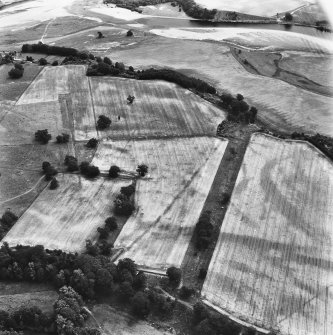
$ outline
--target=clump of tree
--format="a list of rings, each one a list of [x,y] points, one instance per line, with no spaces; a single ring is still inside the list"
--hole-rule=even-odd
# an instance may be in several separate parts
[[[148,298],[150,302],[151,311],[157,316],[165,318],[171,316],[173,310],[175,306],[175,302],[173,301],[168,297],[166,297],[162,294],[157,291],[157,289],[150,289],[148,293]]]
[[[64,47],[58,46],[53,46],[41,43],[40,41],[38,44],[24,44],[22,47],[22,52],[25,53],[41,53],[49,55],[68,56],[77,56],[79,52],[79,51],[73,48]]]
[[[47,129],[43,129],[45,130],[37,130],[35,133],[35,140],[41,143],[42,144],[47,144],[52,137],[51,134],[49,134]]]
[[[44,58],[40,58],[38,62],[40,66],[46,66],[48,63],[46,59]]]
[[[60,63],[56,60],[52,62],[52,66],[58,66],[59,64]]]
[[[116,218],[113,216],[109,217],[105,220],[105,226],[110,232],[111,230],[111,232],[116,230],[117,228],[118,230],[118,224]]]
[[[59,291],[59,296],[57,300],[54,305],[55,319],[57,334],[64,335],[70,335],[74,334],[83,335],[101,335],[101,332],[97,329],[84,327],[85,320],[87,320],[89,314],[84,307],[83,301],[81,297],[72,287],[68,286],[63,286]]]
[[[131,303],[132,313],[138,317],[143,318],[147,317],[149,315],[150,311],[150,302],[148,297],[146,293],[141,291],[140,291],[135,294],[131,300]]]
[[[173,286],[177,286],[180,284],[181,280],[182,274],[180,269],[173,266],[168,268],[166,273],[168,277],[169,281],[169,283]]]
[[[182,299],[188,299],[195,293],[194,289],[186,286],[182,286],[179,291],[179,297]]]
[[[120,62],[116,62],[114,65],[112,62],[108,57],[104,57],[104,59],[100,58],[102,57],[97,57],[96,59],[96,63],[91,64],[88,68],[87,71],[86,75],[89,76],[102,76],[106,75],[117,76],[124,73],[125,71],[125,67],[124,63]]]
[[[207,249],[211,242],[212,238],[213,229],[213,225],[211,223],[211,212],[207,211],[202,214],[201,215],[196,225],[195,230],[195,236],[196,244],[195,242],[196,247],[198,250],[202,250]]]
[[[100,172],[99,168],[93,165],[92,165],[88,162],[82,162],[80,165],[80,170],[81,174],[88,178],[94,178],[98,176],[99,176]]]
[[[206,278],[207,274],[207,270],[203,268],[200,268],[199,272],[198,277],[200,280],[204,280]]]
[[[104,130],[111,126],[111,119],[104,115],[100,115],[97,121],[97,129],[100,130]]]
[[[132,37],[133,36],[133,32],[130,30],[128,30],[126,34],[127,37]]]
[[[4,213],[0,219],[0,239],[1,241],[6,234],[12,227],[16,222],[18,219],[18,218],[13,212],[8,209],[4,212]]]
[[[24,335],[21,331],[29,329],[35,333],[43,332],[48,331],[52,331],[54,320],[53,315],[49,315],[41,311],[39,307],[33,306],[23,306],[11,312],[10,313],[4,310],[0,310],[0,334],[7,335]]]
[[[133,195],[135,191],[135,184],[131,184],[130,186],[124,187],[121,188],[120,194],[117,195],[115,200],[114,201],[114,210],[115,214],[125,216],[127,216],[131,215],[134,210],[134,204]]]
[[[128,104],[133,104],[134,100],[135,100],[135,96],[133,96],[129,95],[127,98]]]
[[[89,140],[86,145],[87,148],[91,148],[92,149],[96,148],[98,144],[98,140],[96,138],[93,138],[89,139]]]
[[[9,77],[12,79],[17,79],[22,77],[24,73],[24,67],[21,65],[23,64],[15,63],[13,68],[8,72]]]
[[[119,167],[115,165],[112,165],[109,170],[109,177],[112,178],[116,178],[120,175],[119,174],[121,171]]]
[[[286,12],[284,18],[285,21],[292,21],[293,20],[293,16],[290,12]]]
[[[148,166],[144,164],[140,164],[139,166],[138,164],[136,171],[139,175],[140,177],[144,177],[148,172]]]
[[[199,92],[204,93],[216,94],[216,90],[214,87],[202,80],[197,78],[187,76],[178,72],[168,69],[156,69],[152,68],[150,69],[141,71],[137,76],[139,80],[163,80],[175,83],[186,89],[193,89]]]
[[[57,179],[54,177],[53,177],[50,184],[49,188],[52,190],[57,189],[59,187],[59,183]]]
[[[101,227],[97,228],[98,234],[99,232],[99,239],[102,240],[107,240],[109,236],[110,232],[114,231],[118,228],[118,224],[116,218],[112,216],[113,217],[109,217],[105,220],[105,224],[104,227]]]
[[[215,15],[216,15],[217,11],[216,9],[209,10],[206,8],[202,7],[199,5],[193,0],[178,0],[179,3],[186,14],[196,19],[205,20],[210,20],[214,19]]]
[[[76,157],[70,155],[66,155],[64,162],[64,163],[67,167],[67,171],[70,172],[74,172],[79,170],[78,161]]]
[[[42,169],[45,175],[45,178],[47,181],[52,180],[55,175],[57,175],[58,172],[55,167],[52,166],[49,162],[45,161],[42,164]]]
[[[63,133],[62,134],[57,136],[56,138],[56,142],[59,144],[69,143],[67,142],[69,142],[69,138],[70,138],[69,134]]]
[[[258,112],[256,108],[248,105],[244,99],[243,95],[239,94],[238,93],[235,99],[231,94],[227,93],[223,93],[220,97],[221,101],[221,104],[223,108],[227,109],[228,115],[227,117],[228,121],[239,122],[246,123],[244,124],[254,123]]]

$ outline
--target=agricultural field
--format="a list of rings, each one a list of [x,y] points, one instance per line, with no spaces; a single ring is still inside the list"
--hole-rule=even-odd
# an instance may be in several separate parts
[[[87,127],[76,127],[77,131],[73,134],[76,140],[84,140],[97,136],[96,132],[94,115],[92,111],[92,107],[90,90],[88,78],[85,76],[86,67],[82,65],[71,65],[67,66],[45,67],[20,98],[17,102],[16,107],[21,113],[16,113],[25,117],[29,111],[29,119],[34,114],[38,120],[39,129],[48,128],[49,132],[54,137],[63,131],[68,133],[68,130],[73,129],[73,125],[85,123]],[[29,124],[29,120],[25,120],[24,124]],[[48,123],[43,126],[43,122]]]
[[[204,135],[215,135],[216,131],[216,125],[225,119],[225,115],[221,110],[187,90],[180,87],[174,84],[161,81],[143,81],[114,78],[90,78],[90,83],[95,115],[107,115],[113,122],[109,130],[99,132],[100,137],[110,136],[112,139],[156,137],[181,136]],[[89,124],[83,122],[76,127],[76,132],[83,132],[83,129],[89,128]],[[128,104],[126,100],[129,94],[135,96],[135,100],[133,104]],[[120,115],[120,121],[117,120]]]
[[[333,326],[332,310],[333,304],[331,284],[333,232],[331,223],[333,218],[333,174],[332,163],[324,155],[311,145],[305,142],[280,140],[267,135],[257,134],[252,137],[246,152],[220,233],[203,288],[202,294],[206,302],[218,310],[224,310],[246,321],[267,329],[279,330],[281,334],[302,335],[328,335]]]
[[[258,107],[258,119],[270,127],[279,131],[291,133],[295,131],[311,133],[320,133],[333,137],[333,116],[331,112],[332,98],[316,94],[279,80],[250,73],[233,57],[228,46],[224,44],[205,41],[196,41],[154,37],[153,39],[141,44],[134,49],[128,50],[116,50],[107,55],[116,60],[121,59],[126,63],[136,67],[166,66],[180,71],[186,74],[196,76],[213,84],[221,91],[227,91],[233,94],[242,93],[249,104]],[[318,67],[314,61],[305,62],[303,69],[308,71],[302,74],[315,72],[314,68]],[[323,84],[330,80],[329,74],[323,72]],[[302,45],[307,43],[301,40]],[[314,48],[313,53],[317,53]]]
[[[43,68],[35,65],[27,64],[24,67],[24,74],[22,78],[17,79],[13,80],[9,78],[8,73],[13,66],[12,64],[8,64],[0,66],[0,107],[4,100],[16,101],[24,92],[30,84]]]
[[[78,175],[58,175],[57,179],[60,185],[57,190],[51,190],[47,187],[38,197],[23,215],[19,219],[15,225],[6,236],[3,241],[8,242],[10,246],[14,246],[18,244],[27,245],[44,245],[45,248],[52,249],[61,249],[68,252],[82,252],[85,248],[85,241],[88,239],[95,241],[98,235],[97,228],[104,225],[105,219],[112,214],[113,202],[115,196],[120,190],[121,186],[127,186],[130,182],[121,180],[113,181],[101,178],[97,180],[88,180]]]
[[[171,265],[180,266],[188,246],[198,219],[227,145],[227,141],[211,137],[196,137],[188,138],[109,142],[103,141],[100,145],[92,164],[99,166],[101,170],[106,170],[113,164],[118,165],[121,169],[130,173],[134,172],[138,164],[145,163],[149,168],[149,174],[144,178],[138,179],[136,187],[135,200],[136,211],[127,221],[115,243],[115,249],[123,249],[120,258],[128,257],[134,259],[139,266],[160,270],[164,270]]]
[[[277,53],[249,50],[251,51],[235,48],[231,48],[234,57],[243,65],[245,69],[252,73],[266,76],[282,80],[290,84],[315,93],[333,97],[333,86],[331,80],[333,77],[333,56],[313,53],[297,52],[287,52]],[[309,63],[314,65],[309,67]]]

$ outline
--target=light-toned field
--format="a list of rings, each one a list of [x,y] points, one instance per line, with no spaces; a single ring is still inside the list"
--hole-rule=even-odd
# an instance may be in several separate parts
[[[285,141],[264,135],[253,135],[245,156],[220,233],[203,288],[202,294],[208,302],[246,321],[268,329],[274,328],[281,331],[281,334],[302,335],[329,335],[333,327],[333,302],[332,279],[333,257],[332,252],[333,238],[332,224],[333,214],[333,175],[332,162],[311,145],[303,142]]]
[[[30,129],[25,125],[29,124],[29,118],[35,117],[32,121],[38,129],[48,128],[49,132],[54,136],[58,135],[63,128],[71,129],[75,125],[85,124],[87,127],[76,127],[75,136],[75,140],[88,139],[87,132],[92,137],[97,137],[96,130],[88,78],[85,76],[86,67],[82,65],[70,65],[68,66],[45,67],[20,98],[17,102],[16,106],[17,110],[17,117],[25,117],[24,122],[20,120],[20,124],[24,124],[26,129]]]
[[[224,112],[189,91],[182,88],[174,84],[161,81],[143,81],[114,78],[97,78],[90,78],[90,82],[95,115],[107,115],[113,122],[110,129],[98,132],[100,137],[104,137],[109,136],[113,139],[118,138],[143,138],[146,136],[157,136],[161,137],[168,136],[207,135],[215,135],[216,131],[216,125],[226,118]],[[89,127],[89,123],[82,122],[77,124],[76,132],[80,132]],[[126,100],[129,94],[135,96],[135,100],[133,104],[129,105]],[[118,116],[122,118],[118,122]],[[90,121],[87,117],[84,121]]]
[[[45,248],[54,249],[61,249],[65,251],[76,252],[84,251],[86,239],[90,239],[94,241],[97,237],[97,228],[104,225],[105,219],[112,214],[113,202],[115,196],[119,191],[121,187],[129,184],[129,182],[120,180],[112,181],[101,178],[97,180],[88,180],[78,175],[58,175],[57,178],[60,184],[59,188],[55,190],[51,190],[47,187],[39,196],[13,227],[6,236],[3,241],[8,242],[10,246],[14,246],[18,244],[27,245],[35,245],[42,244]]]
[[[218,41],[220,42],[224,41],[234,45],[242,46],[242,47],[256,50],[271,51],[282,51],[286,50],[310,52],[310,51],[322,53],[333,54],[333,41],[331,40],[294,32],[275,30],[240,28],[217,28],[181,28],[159,29],[152,29],[151,32],[161,36],[181,39],[204,40]]]
[[[115,243],[115,248],[123,248],[124,252],[120,256],[120,258],[128,257],[133,259],[141,266],[163,270],[172,265],[180,266],[193,233],[194,228],[200,214],[228,142],[219,139],[206,137],[167,139],[132,141],[106,142],[101,143],[92,164],[99,166],[103,171],[113,164],[118,165],[121,169],[131,172],[135,171],[137,165],[141,163],[147,164],[149,168],[149,175],[137,182],[135,197],[136,211],[127,221]]]
[[[287,1],[273,0],[255,0],[257,1],[240,0],[236,1],[232,0],[194,0],[199,4],[204,7],[209,9],[213,9],[213,8],[221,10],[235,11],[243,13],[255,15],[272,16],[279,12],[289,11],[296,8],[309,3],[309,1],[301,0],[291,0]],[[314,0],[310,1],[314,3]]]
[[[158,330],[154,328],[145,321],[139,320],[128,314],[117,309],[112,308],[110,305],[103,304],[99,304],[93,306],[92,312],[94,316],[103,329],[103,334],[107,335],[111,335],[115,334],[120,335],[170,335],[170,333],[162,330]],[[92,327],[96,327],[96,323],[90,319],[87,324]]]
[[[113,59],[121,60],[136,67],[167,66],[181,71],[187,74],[197,76],[212,83],[220,90],[225,90],[235,94],[240,93],[244,95],[248,103],[258,108],[258,119],[281,131],[291,132],[295,131],[315,133],[319,132],[333,137],[333,121],[332,98],[312,93],[279,80],[249,73],[233,57],[228,47],[222,44],[199,41],[164,39],[156,37],[130,50],[116,50],[109,56]],[[319,66],[312,61],[303,66],[309,73],[315,72],[314,68]],[[322,70],[324,83],[332,79]]]

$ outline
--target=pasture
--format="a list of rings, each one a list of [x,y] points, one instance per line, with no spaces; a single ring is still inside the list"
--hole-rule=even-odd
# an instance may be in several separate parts
[[[203,297],[218,310],[224,310],[246,321],[267,329],[279,330],[282,334],[301,335],[327,335],[333,327],[332,308],[333,310],[332,271],[332,255],[333,183],[332,162],[310,144],[303,142],[281,140],[265,135],[255,134],[252,138],[245,155],[221,230],[202,291]]]
[[[92,164],[99,166],[101,170],[105,170],[114,164],[130,174],[134,172],[138,164],[143,163],[149,166],[149,173],[146,177],[138,179],[136,187],[135,200],[136,210],[128,220],[122,230],[115,243],[115,248],[124,250],[118,258],[128,257],[135,260],[138,265],[149,268],[163,270],[172,265],[180,267],[192,236],[196,224],[214,179],[217,170],[227,145],[227,141],[208,137],[189,138],[106,142],[100,144]]]
[[[172,83],[160,81],[142,81],[117,78],[90,78],[90,82],[95,115],[107,115],[113,122],[109,130],[99,132],[100,137],[104,137],[109,136],[113,139],[134,138],[144,138],[147,136],[160,137],[177,136],[200,135],[215,135],[216,131],[216,125],[225,119],[225,115],[222,111],[193,93]],[[129,95],[135,95],[135,100],[133,104],[128,104],[126,99]],[[78,126],[82,131],[90,125],[83,122]],[[120,121],[117,120],[120,115]]]
[[[60,184],[59,188],[55,190],[51,190],[47,187],[20,218],[2,241],[8,242],[10,246],[14,246],[18,244],[27,245],[36,245],[40,244],[49,249],[61,249],[68,252],[82,252],[85,248],[85,241],[88,239],[95,241],[98,235],[97,228],[104,225],[105,219],[112,214],[113,202],[115,195],[119,192],[121,187],[129,185],[129,181],[123,181],[119,180],[113,181],[101,178],[97,180],[88,180],[78,175],[58,175],[57,178]]]

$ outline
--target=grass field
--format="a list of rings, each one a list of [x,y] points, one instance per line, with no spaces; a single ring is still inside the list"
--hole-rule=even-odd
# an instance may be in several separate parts
[[[53,290],[51,286],[46,284],[21,282],[18,283],[14,282],[7,282],[1,281],[0,284],[0,310],[4,310],[10,312],[14,311],[19,308],[23,306],[36,306],[40,308],[43,312],[49,313],[53,313],[53,305],[58,296],[57,292]]]
[[[125,312],[120,311],[119,308],[115,309],[110,306],[106,304],[98,304],[93,306],[92,312],[94,316],[98,322],[101,326],[104,335],[109,335],[113,334],[122,335],[167,335],[171,333],[165,332],[154,328],[145,321],[137,319]],[[96,323],[92,320],[88,320],[88,325],[92,327],[96,327]]]
[[[113,122],[109,130],[98,132],[101,137],[109,136],[113,139],[122,138],[143,138],[146,136],[156,136],[160,137],[169,136],[208,135],[215,135],[216,131],[216,125],[224,119],[225,115],[221,110],[190,92],[174,84],[160,81],[143,81],[113,78],[91,78],[90,81],[92,96],[96,118],[100,115],[107,115]],[[133,104],[129,105],[126,100],[129,94],[135,96],[135,100]],[[88,123],[82,123],[78,125],[80,132],[89,127]],[[120,115],[121,120],[117,121]],[[90,121],[87,117],[85,120]]]
[[[114,195],[119,192],[120,188],[129,184],[129,181],[112,181],[101,179],[91,181],[77,175],[59,175],[57,178],[60,185],[58,189],[54,190],[45,189],[18,221],[2,241],[6,241],[12,246],[19,244],[26,245],[35,245],[42,244],[45,248],[54,249],[61,249],[65,251],[76,252],[82,252],[85,248],[85,242],[88,238],[94,241],[98,237],[97,228],[104,225],[105,219],[112,214]]]
[[[92,163],[104,170],[108,169],[110,165],[115,164],[125,171],[134,172],[137,165],[141,163],[147,164],[149,168],[149,175],[137,182],[135,197],[136,211],[127,221],[115,243],[115,248],[123,248],[124,251],[119,258],[128,257],[133,259],[141,266],[164,270],[171,265],[180,266],[193,233],[194,228],[200,214],[228,142],[215,138],[190,138],[110,142],[102,142]]]
[[[333,196],[332,188],[333,182],[332,163],[315,148],[303,142],[285,141],[264,135],[253,135],[245,156],[220,233],[219,239],[210,264],[208,274],[201,293],[208,302],[249,322],[268,329],[272,328],[280,330],[281,334],[302,335],[329,335],[333,326],[332,311],[333,307],[332,284],[332,241]]]
[[[57,291],[43,291],[41,292],[26,293],[11,295],[0,295],[0,309],[8,312],[12,312],[24,306],[31,307],[35,306],[41,309],[45,313],[53,314],[53,305],[56,300],[58,296]]]

